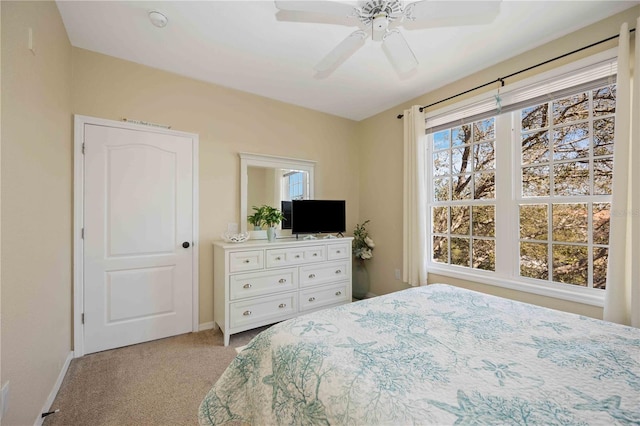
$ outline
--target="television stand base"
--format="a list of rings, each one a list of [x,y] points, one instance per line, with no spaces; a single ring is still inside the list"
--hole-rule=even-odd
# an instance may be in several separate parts
[[[308,235],[304,237],[303,240],[315,240],[318,238],[313,235]]]

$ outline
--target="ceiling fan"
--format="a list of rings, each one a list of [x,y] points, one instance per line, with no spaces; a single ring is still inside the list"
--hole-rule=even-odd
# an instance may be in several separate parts
[[[426,0],[410,2],[399,0],[379,0],[359,1],[356,6],[340,2],[327,0],[311,1],[307,0],[285,1],[276,0],[275,5],[281,11],[319,14],[336,18],[353,18],[354,24],[360,28],[351,33],[320,61],[314,68],[320,74],[328,75],[365,44],[365,39],[370,35],[374,41],[381,41],[383,50],[399,75],[405,75],[418,67],[418,61],[398,27],[410,22],[424,21],[425,25],[432,26],[476,24],[485,23],[488,19],[493,20],[499,11],[500,1],[460,1]]]

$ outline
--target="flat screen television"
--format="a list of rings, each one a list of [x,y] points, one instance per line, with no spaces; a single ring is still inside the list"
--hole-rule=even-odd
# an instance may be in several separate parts
[[[292,234],[342,233],[346,231],[346,204],[344,200],[294,200],[292,203],[291,216]]]
[[[292,201],[281,201],[281,210],[284,216],[284,220],[281,223],[281,229],[291,229],[292,227]]]

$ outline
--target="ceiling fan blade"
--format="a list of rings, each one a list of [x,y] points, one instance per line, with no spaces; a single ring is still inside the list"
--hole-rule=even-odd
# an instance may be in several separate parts
[[[275,0],[275,7],[282,11],[305,12],[317,13],[322,14],[339,16],[341,17],[350,16],[355,14],[355,8],[351,5],[334,1],[279,1]]]
[[[418,62],[413,52],[400,32],[396,30],[392,30],[385,35],[382,45],[383,49],[389,60],[400,75],[405,74],[411,71],[417,67]]]
[[[500,11],[501,0],[463,1],[423,0],[411,3],[406,6],[407,13],[410,19],[421,20],[428,19],[430,24],[434,25],[463,24],[480,24],[493,21]],[[462,21],[472,19],[469,23]]]
[[[359,30],[352,33],[341,42],[313,68],[320,73],[323,73],[336,68],[341,64],[357,50],[364,45],[364,41],[367,35],[364,31]]]

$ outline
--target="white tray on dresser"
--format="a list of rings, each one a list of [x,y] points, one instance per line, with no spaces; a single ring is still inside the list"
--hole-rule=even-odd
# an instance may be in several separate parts
[[[290,318],[316,310],[351,302],[352,293],[351,274],[351,253],[352,237],[308,240],[285,239],[270,243],[264,240],[253,240],[237,244],[220,241],[214,243],[214,320],[224,333],[224,346],[229,344],[230,335]]]

